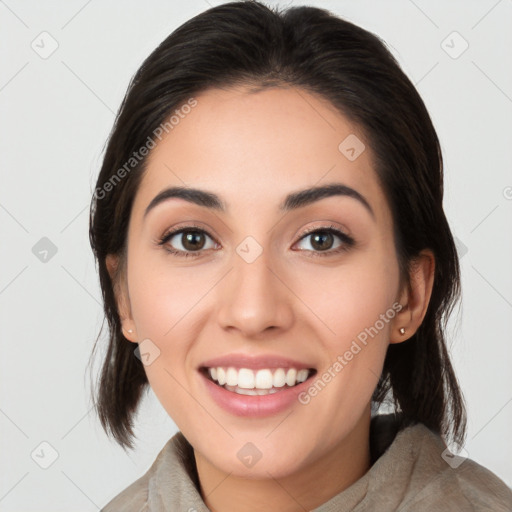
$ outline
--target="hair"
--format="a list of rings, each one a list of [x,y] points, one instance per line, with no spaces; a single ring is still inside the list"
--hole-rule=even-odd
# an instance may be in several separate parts
[[[90,210],[90,243],[98,264],[105,316],[93,350],[93,354],[107,318],[108,324],[108,345],[99,378],[99,389],[93,393],[94,405],[104,430],[124,448],[133,449],[133,419],[144,391],[149,385],[142,363],[134,354],[133,344],[123,336],[115,295],[125,274],[127,231],[133,201],[146,167],[147,157],[134,159],[133,155],[150,140],[157,128],[179,107],[203,91],[244,86],[256,91],[271,87],[295,87],[328,100],[338,112],[360,129],[371,150],[375,171],[392,213],[394,240],[402,284],[409,284],[409,273],[416,258],[423,249],[431,249],[435,258],[434,283],[426,314],[419,328],[409,340],[388,346],[382,373],[372,397],[372,409],[390,400],[396,411],[399,430],[416,423],[422,423],[436,433],[462,445],[466,434],[466,414],[464,400],[451,364],[445,341],[446,323],[460,294],[460,269],[456,248],[443,208],[443,163],[439,140],[422,99],[382,40],[375,35],[323,9],[304,6],[293,7],[282,11],[252,0],[221,4],[194,17],[175,30],[147,57],[130,82],[109,137]],[[105,261],[108,254],[119,255],[119,267],[111,279]]]

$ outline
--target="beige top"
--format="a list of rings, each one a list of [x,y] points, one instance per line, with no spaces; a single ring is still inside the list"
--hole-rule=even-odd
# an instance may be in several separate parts
[[[377,458],[365,475],[343,491],[312,511],[317,512],[409,511],[413,512],[432,511],[512,512],[512,490],[492,472],[470,459],[453,459],[446,455],[446,446],[440,437],[420,423],[400,431],[378,449],[371,435],[372,458]],[[181,432],[177,432],[165,445],[148,471],[114,498],[103,508],[101,512],[210,512],[201,496],[192,448]],[[373,436],[378,435],[375,431],[375,417],[372,421]],[[383,429],[385,423],[379,423]]]

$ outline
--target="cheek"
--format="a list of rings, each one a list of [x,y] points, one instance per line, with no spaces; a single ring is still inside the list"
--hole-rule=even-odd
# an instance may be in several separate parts
[[[347,263],[336,268],[314,267],[308,272],[296,272],[294,291],[308,308],[308,318],[317,323],[321,332],[325,333],[324,338],[332,350],[341,350],[361,333],[372,326],[391,308],[396,296],[398,280],[398,268],[392,261],[384,257],[382,252],[375,254],[368,252],[363,256],[359,255]],[[389,322],[379,322],[377,327],[384,338],[389,334]]]
[[[165,255],[160,254],[156,255],[142,252],[135,253],[131,259],[128,270],[128,283],[132,316],[137,327],[139,338],[146,338],[155,339],[156,343],[166,346],[175,338],[174,334],[183,327],[182,321],[193,308],[207,288],[204,279],[200,281],[190,269],[176,267],[166,262]]]
[[[190,395],[183,389],[189,387],[187,383],[188,374],[186,365],[191,337],[185,331],[189,326],[189,319],[195,305],[204,293],[196,288],[187,277],[187,273],[161,264],[139,264],[150,261],[147,257],[135,255],[131,259],[132,267],[128,269],[131,312],[137,331],[138,341],[151,340],[151,344],[145,345],[156,355],[144,367],[151,388],[166,411],[176,424],[183,425],[188,421],[186,412],[190,407]]]
[[[392,307],[395,301],[398,281],[398,264],[384,251],[380,250],[359,255],[348,264],[335,269],[315,268],[316,275],[309,275],[307,279],[300,277],[298,295],[304,298],[304,303],[314,305],[315,316],[307,315],[318,323],[317,317],[321,320],[317,331],[324,333],[322,338],[323,348],[326,352],[325,366],[317,377],[329,388],[328,392],[318,392],[319,400],[314,398],[319,409],[334,411],[333,415],[340,418],[345,417],[347,410],[358,411],[369,401],[378,382],[388,345],[391,323],[396,313]],[[316,388],[323,389],[321,381]],[[313,279],[317,286],[310,286]]]

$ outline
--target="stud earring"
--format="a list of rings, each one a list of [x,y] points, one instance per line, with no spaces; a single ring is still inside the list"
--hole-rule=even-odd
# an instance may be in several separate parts
[[[399,330],[399,333],[402,335],[404,335],[406,331],[405,328],[401,327]]]

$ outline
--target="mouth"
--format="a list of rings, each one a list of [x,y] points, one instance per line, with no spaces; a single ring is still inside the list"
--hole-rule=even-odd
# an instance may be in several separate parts
[[[236,394],[250,396],[260,396],[269,395],[282,392],[288,389],[297,387],[314,376],[317,372],[316,368],[263,368],[257,369],[214,366],[210,367],[200,367],[199,371],[205,378],[219,387]]]

